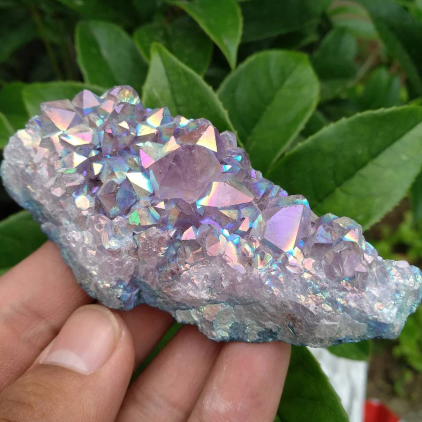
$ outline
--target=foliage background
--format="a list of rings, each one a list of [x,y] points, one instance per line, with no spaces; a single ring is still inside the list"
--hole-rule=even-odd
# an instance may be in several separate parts
[[[417,265],[422,265],[422,72],[422,0],[416,0],[165,0],[0,0],[0,146],[33,115],[38,113],[39,102],[71,97],[86,86],[99,94],[113,85],[130,84],[141,93],[145,105],[150,107],[169,106],[173,114],[209,118],[220,130],[233,129],[250,154],[254,165],[292,194],[303,193],[317,213],[332,212],[354,218],[367,230],[366,235],[385,258],[406,259]],[[421,410],[422,352],[422,312],[420,308],[409,320],[398,341],[365,342],[329,348],[332,353],[352,359],[371,359],[369,393],[387,400],[400,414]],[[316,362],[306,349],[295,348],[284,394],[277,417],[279,421],[310,420],[338,421],[347,420],[339,401]],[[0,193],[0,268],[3,273],[38,247],[46,239],[26,212],[20,211],[2,189]],[[155,354],[177,330],[177,325],[163,340]]]

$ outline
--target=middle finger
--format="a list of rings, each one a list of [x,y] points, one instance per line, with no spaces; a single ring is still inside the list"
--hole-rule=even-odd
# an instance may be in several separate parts
[[[119,422],[143,421],[166,422],[179,422],[186,421],[199,395],[203,385],[217,357],[222,345],[208,339],[198,331],[196,327],[184,326],[157,357],[130,387],[117,420]]]

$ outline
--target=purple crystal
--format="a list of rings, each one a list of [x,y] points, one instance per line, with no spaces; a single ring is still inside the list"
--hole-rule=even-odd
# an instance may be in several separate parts
[[[206,119],[189,120],[179,116],[173,119],[167,108],[151,110],[143,107],[137,94],[131,87],[115,87],[101,97],[85,90],[72,99],[41,104],[39,116],[30,120],[26,128],[13,136],[5,150],[2,172],[5,185],[17,202],[31,211],[49,237],[61,247],[63,256],[86,291],[109,307],[125,309],[144,303],[166,310],[182,322],[195,324],[210,338],[223,341],[238,340],[253,342],[281,340],[291,343],[320,346],[375,337],[391,338],[398,335],[409,313],[414,311],[422,296],[422,273],[404,261],[383,260],[363,237],[361,226],[349,218],[329,214],[318,218],[310,209],[307,200],[299,195],[289,197],[284,190],[263,178],[260,172],[252,169],[245,151],[237,147],[235,135],[229,132],[221,133]]]

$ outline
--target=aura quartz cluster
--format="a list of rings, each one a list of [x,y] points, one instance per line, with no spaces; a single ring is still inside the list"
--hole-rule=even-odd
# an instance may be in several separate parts
[[[18,203],[31,211],[49,237],[60,246],[64,258],[85,290],[108,307],[126,309],[145,303],[168,311],[179,321],[196,325],[210,338],[216,340],[258,342],[280,340],[299,345],[322,346],[374,337],[392,338],[398,335],[409,313],[413,312],[420,301],[422,292],[422,275],[420,270],[403,261],[383,260],[363,237],[361,226],[351,219],[328,214],[318,218],[311,210],[306,199],[299,195],[291,196],[252,168],[246,152],[237,146],[235,134],[228,132],[221,133],[206,119],[190,120],[180,116],[173,118],[167,108],[153,109],[143,108],[137,93],[131,87],[115,87],[101,97],[84,90],[73,99],[45,103],[40,106],[40,114],[14,135],[5,149],[2,175],[5,186]]]

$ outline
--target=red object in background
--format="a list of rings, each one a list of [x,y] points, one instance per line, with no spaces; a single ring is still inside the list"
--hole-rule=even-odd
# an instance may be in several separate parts
[[[365,417],[364,422],[399,422],[400,418],[393,413],[382,403],[378,401],[374,400],[366,400],[365,405]]]

